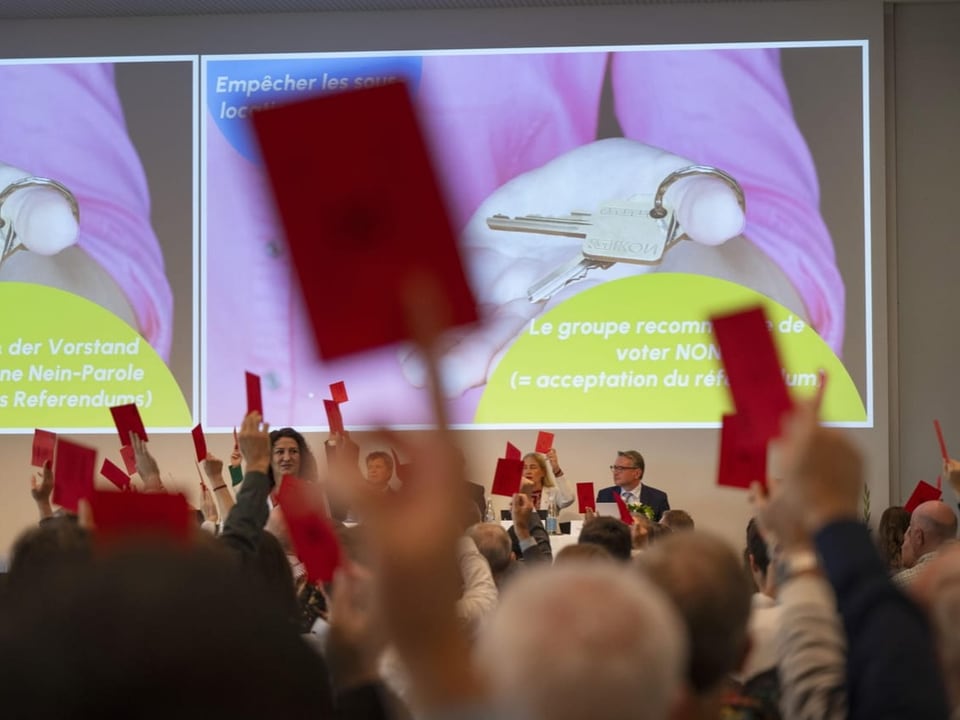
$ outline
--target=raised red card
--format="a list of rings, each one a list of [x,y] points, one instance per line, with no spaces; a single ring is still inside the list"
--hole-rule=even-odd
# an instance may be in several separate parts
[[[97,453],[95,449],[80,445],[59,437],[53,470],[54,476],[53,502],[71,513],[77,513],[79,500],[89,498],[94,489],[95,464]]]
[[[753,445],[766,442],[780,434],[781,416],[792,408],[792,403],[782,375],[780,360],[762,308],[756,307],[741,312],[711,318],[714,333],[718,344],[737,414],[740,418],[742,437]]]
[[[130,443],[130,434],[135,433],[145,442],[149,440],[136,404],[131,403],[110,408],[111,413],[121,441],[122,446]]]
[[[584,482],[576,483],[576,489],[578,501],[578,512],[582,514],[586,513],[587,509],[596,509],[594,487],[594,483]]]
[[[194,445],[197,462],[201,463],[205,461],[208,453],[204,433],[201,424],[199,424],[191,430]]]
[[[100,475],[107,479],[121,490],[129,489],[131,485],[131,480],[128,474],[110,460],[105,458],[100,469]]]
[[[513,459],[520,460],[522,459],[522,454],[519,448],[515,446],[511,443],[507,442],[506,447],[505,454],[505,458],[513,460]]]
[[[342,562],[342,552],[335,532],[324,515],[322,498],[318,496],[319,487],[290,476],[285,476],[282,481],[278,495],[278,502],[283,514],[296,555],[304,564],[309,582],[331,582],[335,572]]]
[[[344,426],[342,416],[339,405],[336,401],[326,399],[323,401],[330,433],[344,433]]]
[[[939,500],[942,496],[942,491],[922,480],[917,485],[904,506],[907,511],[912,513],[919,505],[925,502],[933,500]]]
[[[40,429],[35,429],[35,432],[32,447],[32,454],[31,465],[35,467],[42,467],[47,462],[53,460],[57,437],[55,433]]]
[[[940,420],[933,420],[942,458],[946,463],[949,460],[949,456],[942,431],[939,421]]]
[[[724,415],[721,428],[717,483],[722,486],[748,489],[755,480],[766,488],[766,463],[767,449],[765,443],[758,443],[744,433],[741,415]]]
[[[196,515],[182,494],[94,491],[90,501],[97,538],[110,540],[140,535],[162,536],[183,542],[190,541],[197,524]]]
[[[498,459],[494,478],[491,490],[491,494],[506,496],[511,497],[519,491],[521,483],[523,470],[523,463],[521,459],[517,458],[503,458]]]
[[[245,378],[247,402],[247,413],[258,412],[263,418],[263,407],[260,376],[246,371]]]
[[[535,448],[535,452],[545,454],[553,447],[554,434],[546,431],[540,431],[538,434]]]
[[[339,404],[344,403],[348,401],[348,396],[345,385],[345,382],[341,381],[329,385],[333,401]]]
[[[376,88],[331,94],[255,112],[252,120],[289,246],[321,355],[327,360],[404,340],[411,336],[406,315],[411,284],[430,285],[442,300],[440,321],[446,328],[476,322],[478,313],[460,261],[457,244],[406,87],[398,82]],[[326,268],[322,282],[316,279],[317,268]],[[416,212],[417,222],[410,223],[410,212]]]
[[[619,493],[615,492],[614,494],[614,498],[616,502],[620,516],[620,520],[628,525],[633,525],[635,521],[634,518],[622,497]]]
[[[120,450],[120,453],[127,472],[130,475],[137,473],[136,456],[134,448],[129,445],[123,445]]]

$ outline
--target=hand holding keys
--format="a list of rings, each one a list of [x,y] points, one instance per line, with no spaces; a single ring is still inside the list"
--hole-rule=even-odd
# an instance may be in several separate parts
[[[526,292],[531,303],[544,302],[568,285],[584,278],[591,269],[607,269],[617,262],[650,265],[659,264],[667,250],[688,237],[681,232],[675,213],[664,206],[663,199],[667,189],[678,179],[699,175],[717,177],[730,186],[737,198],[741,210],[745,210],[744,194],[736,180],[722,171],[708,166],[691,166],[672,172],[660,184],[655,195],[637,197],[628,201],[603,203],[597,213],[574,212],[564,217],[530,215],[513,218],[498,214],[487,219],[487,226],[493,230],[521,232],[577,238],[583,241],[581,252],[530,286]]]

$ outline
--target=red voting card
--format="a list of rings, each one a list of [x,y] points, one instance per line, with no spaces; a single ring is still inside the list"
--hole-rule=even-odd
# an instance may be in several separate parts
[[[420,277],[442,296],[445,328],[477,321],[476,306],[462,267],[455,238],[406,87],[397,83],[370,89],[332,94],[256,112],[253,123],[282,222],[321,355],[327,360],[407,339],[409,334],[406,312],[409,287]],[[327,268],[321,281],[316,278],[316,268]],[[410,212],[416,213],[417,222],[410,222]]]
[[[205,461],[208,453],[204,433],[201,424],[199,424],[191,430],[197,462],[201,463]]]
[[[633,525],[635,521],[625,502],[619,493],[614,493],[614,497],[619,511],[621,521],[629,525]]]
[[[933,500],[939,500],[942,495],[942,491],[926,482],[921,480],[917,485],[904,507],[907,511],[912,513],[919,505],[925,502]]]
[[[594,491],[594,483],[582,482],[576,484],[576,488],[578,501],[578,513],[585,514],[588,508],[595,509],[596,505],[594,501],[595,496]]]
[[[546,431],[539,431],[535,448],[535,452],[545,454],[553,447],[554,434]]]
[[[144,442],[148,441],[148,437],[138,410],[136,404],[128,404],[110,408],[114,423],[118,431],[122,446],[130,443],[130,433],[136,433]]]
[[[247,403],[247,413],[258,412],[263,418],[263,407],[260,376],[249,372],[245,372],[245,376]]]
[[[130,489],[131,483],[130,477],[119,467],[110,460],[105,458],[100,469],[100,475],[108,480],[122,490]]]
[[[95,449],[83,446],[61,438],[57,442],[56,456],[54,466],[54,487],[52,499],[54,503],[73,513],[77,512],[79,500],[89,498],[94,488],[95,463],[97,454]]]
[[[508,442],[506,445],[505,456],[506,459],[511,459],[522,460],[522,454],[519,448]]]
[[[939,421],[935,419],[934,421],[934,425],[941,453],[941,457],[945,462],[949,460],[949,456]]]
[[[129,475],[135,474],[137,472],[136,459],[134,448],[129,445],[123,445],[120,450],[120,453],[126,470]]]
[[[342,553],[336,534],[329,522],[324,516],[322,498],[318,497],[314,491],[320,490],[317,486],[310,487],[308,483],[290,476],[284,476],[278,495],[278,501],[288,528],[289,534],[298,558],[303,562],[310,582],[331,582],[335,571],[342,563]]]
[[[46,462],[54,460],[54,451],[57,439],[57,434],[41,429],[35,429],[34,439],[33,440],[31,465],[35,467],[42,467]]]
[[[342,416],[339,405],[335,400],[323,400],[328,421],[329,431],[332,433],[344,433],[344,426]]]
[[[724,415],[721,427],[717,485],[739,488],[749,488],[751,483],[755,481],[766,487],[766,444],[757,442],[745,435],[741,415]]]
[[[329,385],[333,401],[339,404],[344,403],[348,401],[348,396],[345,385],[345,382],[341,381]]]
[[[781,372],[781,365],[762,307],[757,307],[730,315],[713,317],[712,323],[736,409],[736,414],[741,417],[742,436],[753,444],[765,442],[779,435],[781,416],[793,406]]]
[[[97,539],[112,540],[133,535],[159,535],[186,542],[190,539],[197,523],[195,514],[182,494],[94,491],[90,499]]]
[[[491,494],[506,496],[511,497],[519,491],[523,470],[523,464],[521,459],[517,458],[502,458],[498,459],[493,484],[491,490]]]

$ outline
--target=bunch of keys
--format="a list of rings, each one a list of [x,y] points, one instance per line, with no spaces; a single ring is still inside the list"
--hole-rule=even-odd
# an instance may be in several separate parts
[[[680,227],[673,210],[664,206],[663,198],[670,185],[683,178],[700,175],[716,177],[732,187],[741,209],[745,211],[745,200],[742,188],[732,176],[716,168],[696,165],[680,169],[670,174],[660,183],[655,194],[628,201],[609,202],[602,205],[596,213],[574,212],[562,217],[531,215],[512,218],[504,215],[495,215],[487,219],[489,229],[569,237],[582,240],[582,252],[530,286],[526,293],[531,304],[546,301],[569,284],[584,279],[591,270],[609,268],[618,262],[646,265],[658,265],[665,253],[687,237]]]

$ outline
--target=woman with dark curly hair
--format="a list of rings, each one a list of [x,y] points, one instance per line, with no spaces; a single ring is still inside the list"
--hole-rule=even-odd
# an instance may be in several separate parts
[[[880,555],[886,564],[891,575],[895,574],[903,569],[901,554],[901,549],[905,533],[910,523],[910,514],[903,506],[891,506],[884,511],[879,524],[877,542]]]

